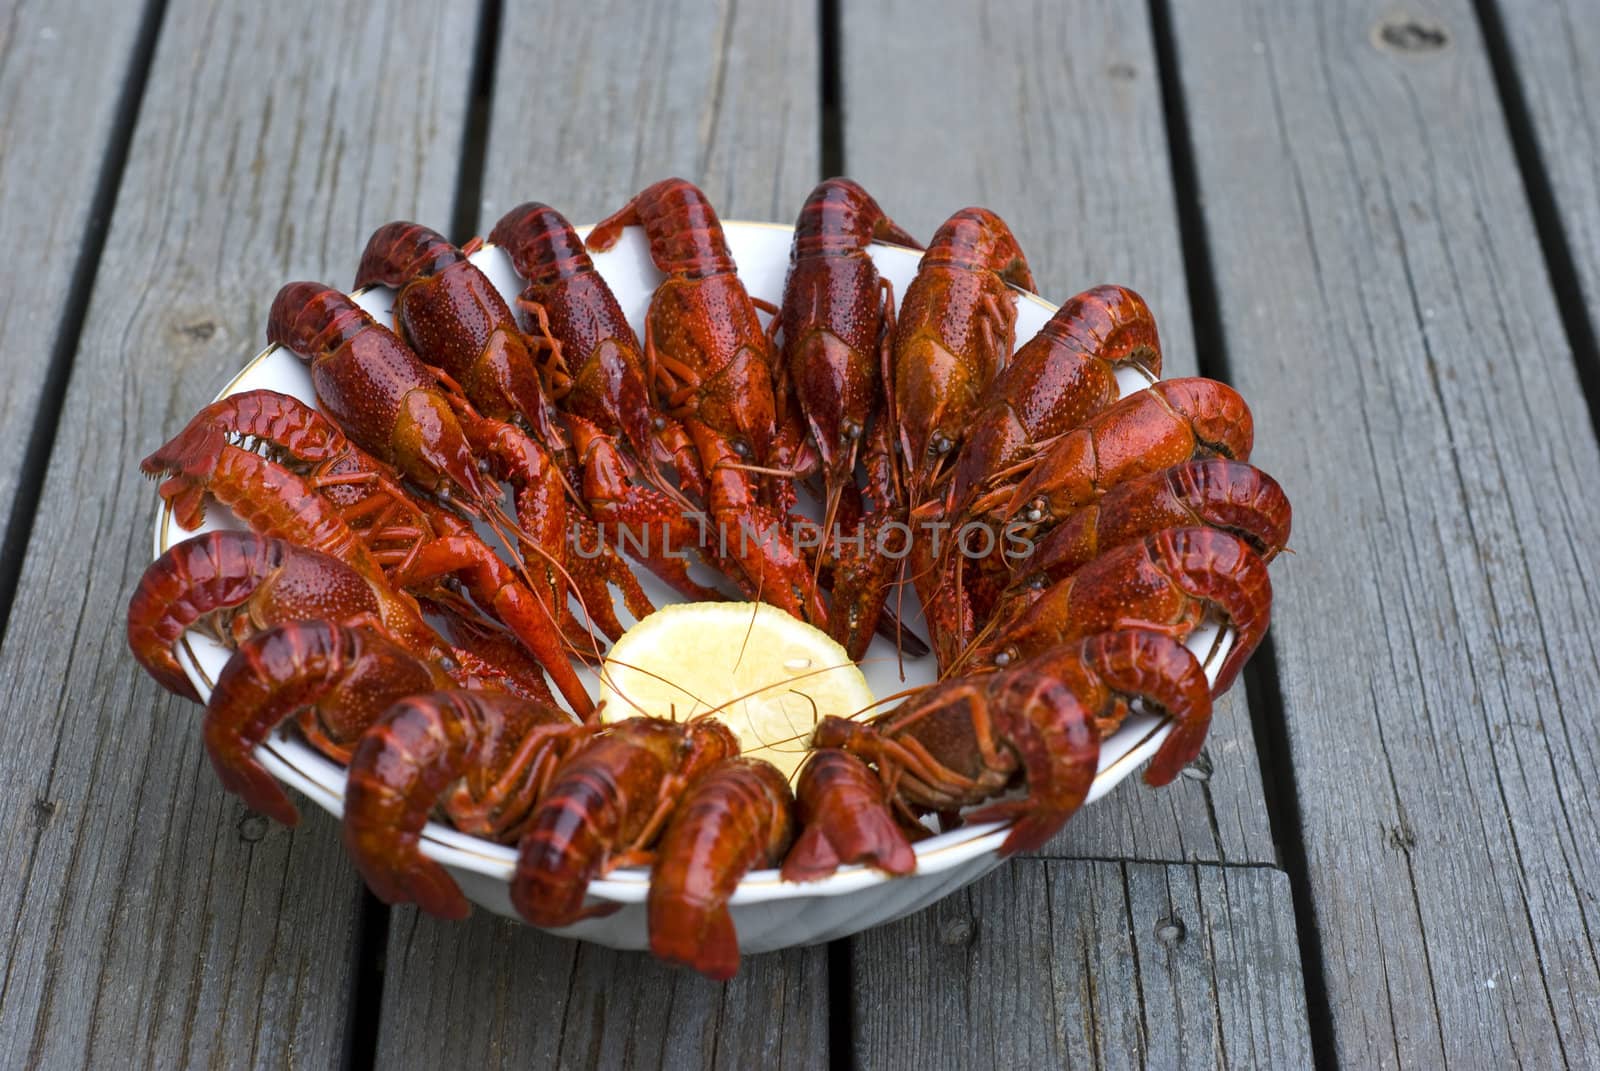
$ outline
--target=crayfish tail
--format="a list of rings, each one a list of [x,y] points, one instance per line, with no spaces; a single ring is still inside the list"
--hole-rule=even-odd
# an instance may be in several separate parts
[[[187,531],[197,530],[204,521],[207,503],[207,490],[202,484],[186,476],[174,476],[162,481],[158,493],[171,509],[180,527]]]
[[[424,859],[422,867],[410,877],[408,892],[420,909],[442,919],[453,920],[465,919],[470,913],[470,905],[444,867],[432,860]]]
[[[1018,818],[998,852],[1003,858],[1021,852],[1030,852],[1039,850],[1060,830],[1070,816],[1070,812],[1064,815],[1051,811],[1035,810]],[[999,807],[983,809],[966,817],[969,823],[1003,818]]]
[[[1075,793],[1073,798],[1049,806],[1041,805],[1036,798],[1003,801],[990,804],[962,815],[962,824],[967,826],[991,822],[1012,822],[1011,829],[998,851],[1001,857],[1040,850],[1061,829],[1077,810],[1086,795],[1087,785],[1085,780],[1083,793]],[[1030,795],[1038,796],[1030,784]]]
[[[796,882],[817,881],[832,875],[839,867],[848,863],[866,864],[891,875],[906,875],[916,870],[916,858],[912,846],[886,809],[879,808],[861,812],[840,826],[830,829],[819,823],[807,827],[786,858],[780,872],[782,880]]]
[[[640,209],[641,194],[631,199],[620,209],[598,223],[592,228],[584,243],[589,251],[602,252],[611,248],[616,244],[626,226],[643,224]]]
[[[893,244],[916,250],[921,250],[923,246],[920,240],[885,215],[880,217],[873,226],[873,236],[875,240]]]
[[[812,825],[803,832],[784,861],[780,873],[782,880],[790,882],[807,882],[819,880],[832,875],[844,862],[837,847],[830,836],[819,825]]]
[[[277,541],[262,540],[248,533],[216,532],[193,537],[173,546],[147,568],[128,605],[127,634],[131,651],[144,669],[168,691],[197,703],[202,700],[180,665],[173,650],[184,632],[203,618],[227,611],[250,599],[267,578],[277,575],[284,553]]]
[[[1177,722],[1146,770],[1144,780],[1150,787],[1162,787],[1172,782],[1184,768],[1198,756],[1206,738],[1209,727],[1209,719],[1185,722]]]
[[[1179,528],[1165,530],[1146,540],[1153,560],[1158,561],[1184,593],[1208,603],[1224,615],[1237,633],[1234,644],[1219,672],[1212,694],[1220,695],[1227,691],[1264,635],[1270,620],[1272,589],[1265,564],[1243,539],[1226,532],[1205,528]]]
[[[848,730],[851,723],[826,718],[811,757],[801,775],[797,795],[804,831],[785,859],[779,875],[786,881],[813,881],[825,878],[847,863],[865,863],[887,873],[901,875],[916,869],[916,856],[904,832],[897,825],[886,804],[882,785],[860,757],[841,749],[823,746],[840,729]]]
[[[242,761],[235,757],[231,762],[220,746],[213,745],[210,731],[212,722],[206,722],[207,745],[213,768],[223,788],[241,799],[253,810],[287,827],[296,827],[299,819],[298,810],[276,780],[263,766],[245,756]]]
[[[731,915],[725,904],[690,907],[674,903],[671,918],[658,918],[654,911],[650,920],[651,950],[657,957],[689,966],[712,980],[725,981],[735,976],[739,965],[740,954],[736,931]]]
[[[592,264],[582,242],[567,219],[554,209],[540,202],[526,202],[507,212],[496,224],[489,236],[490,241],[505,250],[517,272],[531,282],[549,282],[592,271]]]
[[[379,227],[370,237],[360,262],[354,284],[357,290],[376,284],[398,288],[415,278],[431,276],[466,257],[439,233],[423,225],[406,221],[394,221]]]
[[[421,910],[438,918],[455,921],[468,918],[471,906],[449,873],[435,861],[417,854],[406,869],[383,874],[362,870],[363,877],[374,895],[383,902],[391,905],[415,902]]]

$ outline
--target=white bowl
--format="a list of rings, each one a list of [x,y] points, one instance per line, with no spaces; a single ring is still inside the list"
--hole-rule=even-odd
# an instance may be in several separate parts
[[[730,904],[743,951],[761,952],[840,938],[907,915],[972,882],[998,865],[1007,827],[991,823],[938,834],[916,844],[917,871],[894,879],[862,866],[848,866],[823,881],[801,884],[780,881],[776,870],[754,871],[741,882]],[[470,899],[499,914],[516,918],[507,894],[516,856],[515,850],[430,822],[424,830],[421,851],[446,866]],[[619,911],[553,932],[623,949],[648,948],[644,905],[650,876],[646,870],[617,870],[590,885],[590,901],[619,905]],[[342,814],[345,770],[282,730],[257,749],[257,757],[274,775],[335,816]],[[752,295],[777,304],[781,299],[793,228],[777,224],[725,221],[724,226],[741,278]],[[661,277],[650,262],[642,230],[630,226],[614,249],[593,258],[636,330],[641,331],[650,296]],[[1171,725],[1147,713],[1132,717],[1102,745],[1099,770],[1087,800],[1101,798],[1155,753]],[[248,363],[218,396],[267,387],[315,403],[311,381],[303,363],[289,352],[271,346]],[[935,680],[932,657],[904,661],[904,679],[892,645],[879,637],[862,666],[875,693],[881,696]],[[180,644],[179,659],[204,697],[231,652],[193,631]],[[901,295],[914,276],[920,253],[876,244],[870,250],[879,269]],[[1232,643],[1232,631],[1208,625],[1188,641],[1213,680]],[[491,245],[472,257],[510,301],[523,286],[503,252]],[[1016,337],[1030,338],[1056,310],[1033,294],[1020,295]],[[392,291],[379,287],[356,294],[357,301],[381,322],[392,325]],[[156,523],[154,545],[157,556],[187,536],[163,505]],[[682,600],[643,569],[639,580],[658,605]],[[210,509],[203,531],[241,525],[221,507]],[[1147,383],[1135,373],[1123,375],[1124,393]],[[910,621],[917,621],[915,600],[908,588],[905,609]],[[593,692],[598,682],[591,671],[585,671]],[[619,604],[624,623],[632,621]]]

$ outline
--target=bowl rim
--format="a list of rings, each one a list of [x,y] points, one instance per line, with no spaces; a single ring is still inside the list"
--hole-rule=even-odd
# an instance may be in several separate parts
[[[253,754],[276,777],[337,818],[342,816],[344,769],[289,734],[286,726],[280,726]],[[800,897],[835,897],[895,880],[895,876],[863,864],[846,864],[826,878],[806,883],[782,880],[776,868],[750,871],[740,882],[729,904],[757,903]],[[516,858],[515,848],[463,833],[430,819],[423,829],[419,847],[422,854],[444,865],[459,868],[500,882],[509,882]],[[938,833],[913,844],[917,876],[940,873],[999,850],[1014,823],[989,822]],[[1125,723],[1101,745],[1132,735],[1122,754],[1098,769],[1084,808],[1107,793],[1152,756],[1173,729],[1172,719],[1145,714],[1137,724]],[[651,871],[638,867],[619,869],[590,882],[589,896],[619,903],[643,903],[648,892]],[[179,662],[190,679],[208,699],[214,683],[195,655],[187,630],[179,640]],[[231,376],[213,398],[214,402],[235,393],[239,383],[282,346],[270,342]],[[153,543],[157,558],[175,543],[167,538],[175,527],[170,504],[158,499]],[[794,224],[723,218],[724,229],[757,229],[793,232]],[[1224,627],[1201,662],[1211,669],[1231,648],[1232,630]],[[1032,292],[1012,287],[1019,297],[1038,305],[1053,315],[1059,307]],[[919,257],[922,251],[876,240],[871,245]],[[356,298],[377,288],[371,286],[345,292]],[[581,238],[595,225],[587,224],[574,228]],[[497,247],[485,240],[472,255]],[[332,784],[327,770],[337,771],[337,785]]]

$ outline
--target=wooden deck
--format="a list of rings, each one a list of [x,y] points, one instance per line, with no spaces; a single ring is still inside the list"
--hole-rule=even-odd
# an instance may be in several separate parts
[[[1600,747],[1600,351],[1600,20],[1587,0],[1374,1],[1166,0],[1030,5],[950,0],[504,4],[128,2],[14,0],[0,25],[1,364],[14,386],[0,398],[0,680],[9,694],[0,770],[1,1066],[690,1066],[1591,1067],[1600,1062],[1600,795],[1591,788]],[[789,220],[816,179],[835,172],[861,179],[903,224],[923,234],[960,204],[986,203],[1014,224],[1051,299],[1109,280],[1133,285],[1154,304],[1173,371],[1227,378],[1256,408],[1259,464],[1279,478],[1296,503],[1295,552],[1275,565],[1276,615],[1268,641],[1221,712],[1202,761],[1160,793],[1130,780],[1047,847],[920,914],[837,945],[752,958],[727,986],[486,916],[448,925],[365,896],[329,820],[311,813],[295,831],[270,826],[218,787],[199,746],[195,707],[164,695],[128,657],[121,625],[129,592],[148,560],[152,496],[134,461],[184,422],[260,343],[268,300],[287,278],[346,280],[369,230],[395,216],[430,221],[461,240],[529,196],[595,219],[653,178],[695,177],[728,217]]]

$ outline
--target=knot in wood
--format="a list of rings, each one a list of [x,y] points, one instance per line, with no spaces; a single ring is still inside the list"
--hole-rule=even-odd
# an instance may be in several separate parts
[[[263,815],[249,813],[242,816],[236,825],[240,841],[247,843],[256,843],[263,839],[268,829],[268,820]]]
[[[1157,940],[1164,944],[1173,945],[1180,943],[1186,938],[1187,930],[1182,920],[1174,915],[1157,920],[1154,933]]]
[[[964,918],[957,918],[947,922],[940,928],[939,937],[941,943],[950,946],[960,946],[970,944],[975,936],[976,928],[972,920]]]
[[[1184,777],[1203,782],[1209,781],[1215,769],[1207,751],[1202,751],[1192,762],[1183,768],[1181,772]]]
[[[1374,27],[1372,37],[1374,45],[1381,50],[1410,54],[1424,54],[1438,51],[1447,47],[1450,40],[1447,30],[1441,25],[1435,22],[1405,14],[1394,14],[1379,21]]]
[[[217,331],[216,322],[207,318],[178,326],[177,331],[191,341],[196,342],[206,342],[213,338]]]

